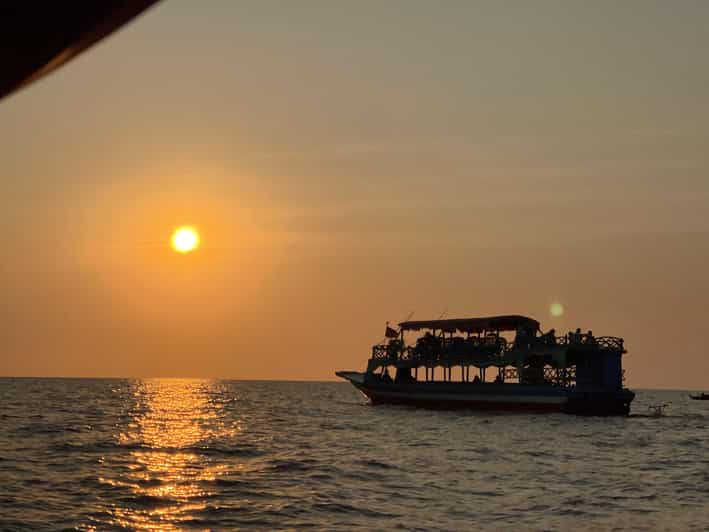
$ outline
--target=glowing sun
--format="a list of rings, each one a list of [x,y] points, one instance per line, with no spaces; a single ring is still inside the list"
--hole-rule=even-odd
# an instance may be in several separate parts
[[[555,302],[550,305],[550,307],[549,311],[551,316],[557,318],[557,317],[561,317],[564,313],[564,308],[563,304],[558,302]]]
[[[187,253],[193,251],[199,246],[200,238],[198,233],[194,227],[184,226],[176,229],[172,235],[171,244],[174,250],[180,253]]]

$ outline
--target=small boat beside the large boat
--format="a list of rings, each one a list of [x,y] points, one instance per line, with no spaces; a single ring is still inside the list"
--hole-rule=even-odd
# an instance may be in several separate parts
[[[693,395],[691,394],[689,395],[690,399],[697,400],[709,400],[709,394],[704,392],[700,392],[699,394]]]
[[[625,377],[621,359],[626,352],[622,338],[581,333],[580,329],[560,337],[552,330],[542,335],[538,321],[524,316],[509,315],[480,318],[451,319],[401,322],[397,330],[386,325],[386,341],[374,346],[365,372],[339,371],[335,374],[347,380],[367,397],[372,404],[399,404],[433,408],[463,408],[483,410],[509,410],[598,415],[628,415],[635,394],[623,386]],[[406,338],[413,333],[416,338]]]

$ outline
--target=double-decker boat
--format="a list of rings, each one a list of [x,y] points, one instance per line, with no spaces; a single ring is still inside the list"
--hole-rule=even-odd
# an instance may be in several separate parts
[[[349,381],[375,404],[399,404],[435,408],[461,408],[495,410],[513,410],[598,415],[628,415],[635,394],[624,386],[624,375],[621,358],[625,351],[623,338],[607,336],[595,337],[590,331],[583,335],[579,329],[559,338],[553,329],[541,335],[539,321],[523,316],[509,315],[480,318],[453,319],[401,322],[397,330],[386,326],[386,341],[374,346],[365,372],[337,371],[336,375]],[[406,338],[414,332],[415,338]]]

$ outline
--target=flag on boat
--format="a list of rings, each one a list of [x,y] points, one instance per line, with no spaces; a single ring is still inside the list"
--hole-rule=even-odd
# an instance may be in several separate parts
[[[386,325],[385,336],[388,338],[398,338],[399,334],[398,330],[391,328],[388,324]]]

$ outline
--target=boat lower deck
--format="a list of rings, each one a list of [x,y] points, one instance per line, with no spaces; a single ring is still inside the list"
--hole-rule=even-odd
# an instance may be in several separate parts
[[[549,412],[561,412],[597,415],[627,415],[635,394],[625,389],[611,392],[599,390],[580,390],[551,386],[543,386],[516,384],[436,382],[408,382],[404,383],[384,382],[378,379],[367,379],[365,374],[356,372],[338,372],[337,375],[348,380],[368,398],[372,404],[396,404],[438,409],[464,409],[506,411]]]

